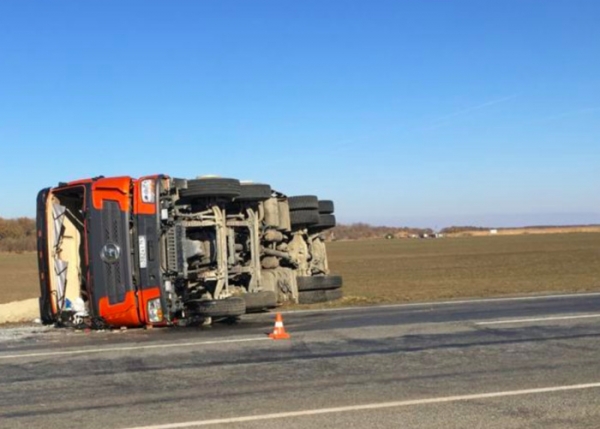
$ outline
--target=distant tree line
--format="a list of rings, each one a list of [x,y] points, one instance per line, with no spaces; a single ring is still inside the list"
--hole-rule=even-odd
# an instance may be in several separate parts
[[[0,218],[0,252],[12,252],[19,253],[36,250],[36,224],[34,219],[23,217],[15,219],[8,219]]]
[[[425,234],[432,234],[434,230],[427,228],[391,227],[381,226],[375,226],[364,223],[355,223],[348,225],[338,225],[332,230],[329,233],[330,238],[336,240],[350,240],[371,239],[391,237],[398,238],[407,238],[413,236],[419,236]]]
[[[466,232],[479,231],[489,231],[490,229],[489,227],[485,227],[465,226],[451,226],[449,227],[443,228],[440,232],[440,233],[445,234],[450,234]]]

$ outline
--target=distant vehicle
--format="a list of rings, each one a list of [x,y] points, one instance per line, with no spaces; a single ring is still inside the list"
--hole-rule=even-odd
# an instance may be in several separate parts
[[[96,178],[65,183],[40,191],[37,201],[38,252],[41,294],[40,312],[43,323],[96,327],[123,327],[183,325],[210,322],[216,318],[236,318],[246,313],[272,309],[284,302],[313,303],[339,299],[341,295],[342,277],[330,275],[324,240],[321,233],[336,225],[333,202],[312,196],[288,197],[265,184],[244,183],[235,179],[207,177],[190,180],[170,178],[164,174],[135,179],[130,177]]]

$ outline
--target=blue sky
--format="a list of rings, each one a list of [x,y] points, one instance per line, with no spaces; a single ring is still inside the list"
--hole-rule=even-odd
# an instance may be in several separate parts
[[[36,191],[61,181],[101,175],[143,175],[160,172],[179,177],[213,174],[265,182],[291,195],[313,193],[336,200],[339,221],[439,227],[454,224],[497,225],[600,223],[600,4],[597,0],[381,1],[288,0],[260,1],[5,1],[0,2],[0,156],[0,217],[33,216]]]

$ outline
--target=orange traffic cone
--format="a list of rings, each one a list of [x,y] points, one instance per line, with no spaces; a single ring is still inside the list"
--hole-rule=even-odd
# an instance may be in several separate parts
[[[290,335],[286,332],[284,327],[283,320],[281,313],[277,313],[276,316],[275,324],[273,332],[269,335],[269,337],[275,340],[277,340],[290,339]]]

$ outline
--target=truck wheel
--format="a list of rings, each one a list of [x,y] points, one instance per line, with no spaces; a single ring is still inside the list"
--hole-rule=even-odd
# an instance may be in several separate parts
[[[339,289],[343,284],[341,276],[331,275],[333,276],[327,276],[297,277],[297,281],[298,291],[329,290]]]
[[[247,313],[259,312],[277,307],[277,296],[275,292],[269,291],[258,291],[260,292],[247,293],[242,296],[245,301]]]
[[[319,205],[318,209],[321,214],[330,214],[334,213],[334,202],[330,200],[319,200],[318,205]]]
[[[241,191],[240,195],[236,199],[236,201],[262,201],[266,200],[270,198],[272,194],[272,190],[270,185],[266,184],[257,184],[251,183],[247,184],[241,183]]]
[[[179,193],[182,198],[190,199],[194,198],[217,197],[232,199],[240,196],[241,192],[241,185],[238,179],[220,178],[214,178],[204,178],[187,181],[187,189],[181,189]]]
[[[337,300],[341,298],[343,294],[341,289],[336,289],[332,290],[319,290],[299,292],[299,304],[309,304],[320,303]]]
[[[312,209],[310,210],[298,210],[290,212],[290,219],[292,228],[297,227],[301,227],[318,224],[320,220],[319,214],[317,210]]]
[[[335,215],[325,214],[320,214],[320,219],[318,224],[314,225],[309,228],[310,232],[318,232],[330,229],[336,226],[336,219]]]
[[[245,299],[238,297],[232,297],[220,300],[195,300],[186,302],[186,305],[193,314],[194,316],[205,317],[235,317],[243,315],[246,311]]]
[[[289,208],[290,211],[305,210],[319,210],[319,204],[317,196],[308,195],[302,196],[293,196],[288,198]]]

